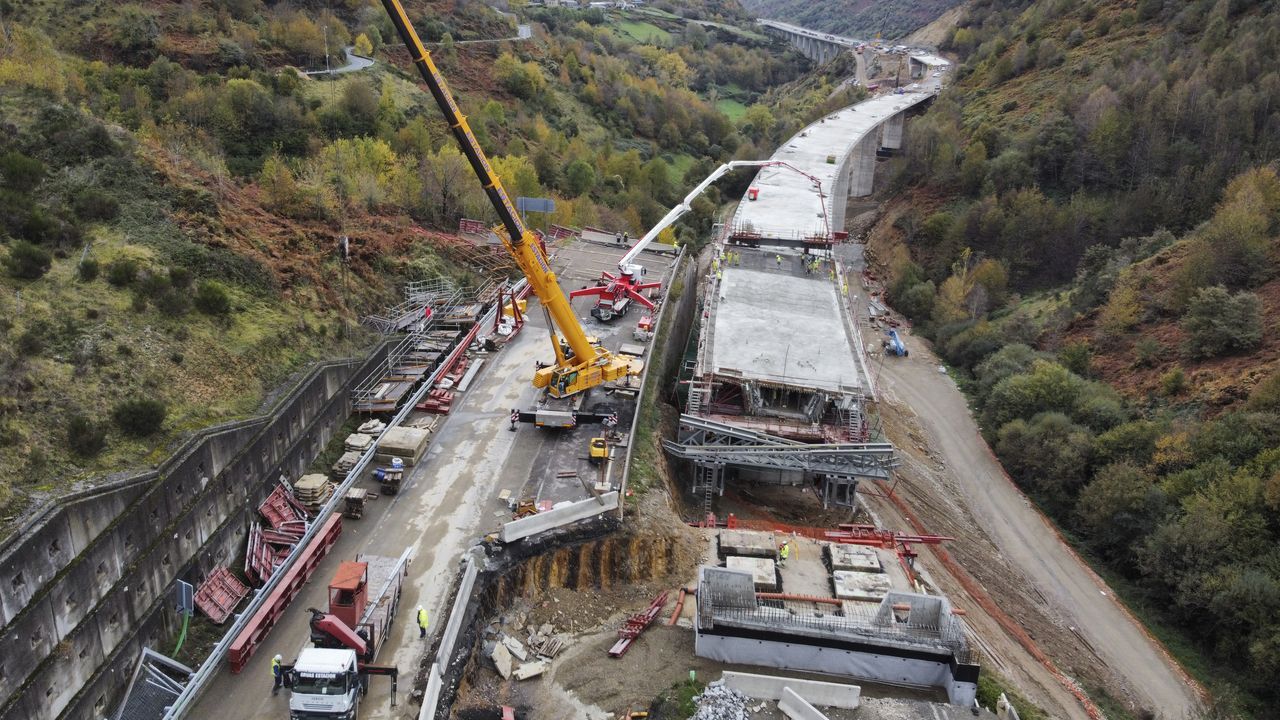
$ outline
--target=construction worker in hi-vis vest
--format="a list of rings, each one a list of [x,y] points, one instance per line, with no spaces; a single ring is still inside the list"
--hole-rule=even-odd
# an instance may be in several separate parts
[[[428,613],[420,604],[417,609],[417,621],[420,631],[420,638],[425,638],[428,625]]]
[[[282,656],[278,654],[273,657],[271,664],[271,669],[273,677],[273,681],[272,696],[276,695],[283,684]]]

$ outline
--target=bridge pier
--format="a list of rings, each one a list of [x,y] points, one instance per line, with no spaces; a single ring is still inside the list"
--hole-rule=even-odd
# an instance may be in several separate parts
[[[900,149],[902,144],[902,136],[905,117],[905,113],[897,113],[882,125],[881,134],[880,147],[888,149]]]
[[[872,194],[876,155],[879,145],[879,133],[872,132],[867,134],[854,146],[848,161],[849,168],[848,197],[864,197]]]

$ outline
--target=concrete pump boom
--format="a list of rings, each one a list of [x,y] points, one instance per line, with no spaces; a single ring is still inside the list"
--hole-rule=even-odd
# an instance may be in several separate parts
[[[691,210],[691,203],[713,183],[728,173],[739,168],[750,167],[760,168],[774,166],[786,167],[808,177],[821,191],[821,183],[814,177],[783,161],[765,160],[761,161],[733,161],[723,164],[709,175],[689,193],[685,197],[679,204],[674,207],[629,250],[620,260],[618,264],[619,270],[625,275],[631,275],[633,271],[639,272],[631,266],[635,258],[664,230],[685,214]]]
[[[567,396],[624,376],[629,368],[627,363],[614,357],[603,348],[592,344],[574,314],[568,299],[558,283],[537,236],[526,229],[441,75],[411,24],[399,0],[382,0],[384,6],[461,149],[481,183],[501,221],[503,232],[497,232],[507,250],[525,275],[547,314],[556,361],[554,366],[540,369],[532,380],[535,387],[546,387],[554,397]],[[567,352],[556,332],[563,336]]]

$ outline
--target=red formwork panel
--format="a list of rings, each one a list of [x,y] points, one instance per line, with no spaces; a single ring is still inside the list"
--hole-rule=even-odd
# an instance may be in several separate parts
[[[224,566],[218,566],[195,591],[194,604],[216,624],[221,625],[238,604],[249,592],[249,588],[242,583]]]
[[[245,628],[234,640],[228,653],[231,671],[237,674],[243,669],[259,645],[279,619],[338,539],[342,529],[341,514],[334,513],[308,545],[303,553],[285,575]]]

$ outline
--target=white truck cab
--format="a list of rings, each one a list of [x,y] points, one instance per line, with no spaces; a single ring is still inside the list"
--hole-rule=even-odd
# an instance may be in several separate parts
[[[306,648],[300,654],[291,671],[290,678],[292,684],[289,704],[291,720],[356,720],[362,688],[355,652],[349,649],[334,649]]]

